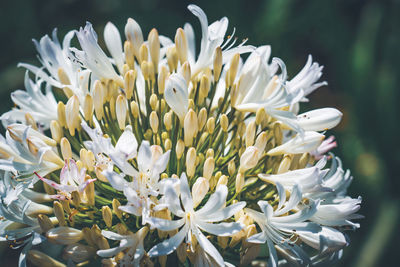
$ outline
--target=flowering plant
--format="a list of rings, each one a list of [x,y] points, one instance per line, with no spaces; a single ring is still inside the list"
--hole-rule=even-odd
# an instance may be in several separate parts
[[[0,240],[9,242],[13,248],[22,248],[19,265],[26,266],[26,260],[37,266],[68,266],[89,264],[109,266],[150,266],[157,265],[206,266],[245,265],[267,262],[269,266],[288,265],[323,265],[339,260],[348,241],[345,230],[356,229],[361,198],[352,199],[346,192],[352,178],[342,167],[340,159],[327,152],[337,145],[332,136],[325,140],[325,131],[336,126],[341,121],[342,113],[334,108],[323,108],[299,114],[300,103],[308,100],[306,96],[327,83],[318,81],[323,69],[309,57],[305,67],[289,80],[283,60],[270,57],[270,46],[254,47],[246,44],[246,40],[237,45],[233,34],[225,38],[229,21],[225,17],[209,25],[205,13],[196,5],[189,5],[189,9],[200,21],[202,32],[200,52],[196,53],[194,30],[189,23],[178,29],[174,40],[158,34],[156,29],[151,30],[145,42],[139,23],[129,18],[125,27],[126,42],[122,42],[118,29],[110,22],[104,28],[104,39],[109,55],[104,52],[90,23],[78,31],[70,31],[60,44],[56,32],[35,42],[41,65],[19,64],[26,69],[25,90],[16,91],[10,95],[16,106],[0,117],[8,132],[0,140],[0,215]],[[77,36],[81,50],[71,47],[71,39]]]

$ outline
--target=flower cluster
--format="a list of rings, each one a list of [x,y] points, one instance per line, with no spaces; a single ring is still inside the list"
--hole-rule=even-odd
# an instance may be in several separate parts
[[[7,132],[0,139],[0,240],[8,242],[13,248],[22,248],[19,266],[26,266],[26,262],[39,266],[70,266],[75,263],[111,266],[179,266],[246,266],[255,262],[268,262],[268,266],[293,264],[302,265],[323,265],[339,260],[349,241],[345,231],[360,227],[353,220],[362,217],[355,213],[360,209],[361,198],[352,199],[345,193],[353,177],[342,169],[342,162],[328,151],[337,145],[332,136],[325,140],[325,132],[340,123],[342,113],[334,108],[323,108],[300,113],[300,103],[306,101],[309,94],[327,83],[319,81],[323,68],[310,57],[302,70],[290,80],[282,59],[270,58],[271,46],[254,47],[238,41],[233,33],[227,37],[228,19],[224,17],[209,25],[206,15],[199,7],[189,4],[188,9],[199,19],[202,33],[200,47],[197,51],[194,30],[189,23],[178,29],[173,41],[152,29],[145,40],[141,28],[135,20],[127,19],[124,43],[117,28],[110,22],[104,28],[104,40],[107,51],[102,49],[91,24],[67,34],[61,44],[55,30],[52,37],[45,36],[35,43],[41,65],[19,64],[26,69],[25,90],[14,91],[11,96],[16,106],[0,117]],[[81,49],[71,47],[71,40],[76,37]]]

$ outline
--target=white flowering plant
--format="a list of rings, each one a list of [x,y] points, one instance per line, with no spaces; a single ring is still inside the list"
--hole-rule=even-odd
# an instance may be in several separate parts
[[[234,33],[226,37],[229,21],[225,17],[210,24],[203,10],[193,4],[187,7],[199,20],[201,25],[201,42],[197,54],[194,30],[188,23],[177,30],[174,40],[158,34],[156,29],[151,30],[146,41],[138,23],[130,17],[125,27],[124,43],[118,30],[110,21],[104,28],[104,38],[107,52],[100,47],[97,36],[90,23],[76,31],[70,31],[60,43],[54,30],[52,38],[46,35],[35,43],[41,65],[19,64],[26,69],[25,89],[11,93],[15,107],[0,117],[7,132],[0,139],[0,240],[8,243],[13,248],[22,248],[18,266],[34,265],[39,266],[233,266],[243,266],[267,263],[271,266],[302,265],[328,265],[340,259],[349,241],[346,231],[357,229],[361,199],[347,196],[347,189],[353,179],[348,171],[344,171],[340,159],[328,152],[337,145],[333,136],[325,139],[326,131],[336,126],[343,114],[335,108],[323,108],[300,113],[300,103],[308,100],[306,96],[327,83],[319,81],[323,68],[309,57],[303,69],[290,80],[282,59],[271,58],[271,46],[253,47],[244,41],[237,43]],[[71,47],[71,40],[76,37],[81,48]]]

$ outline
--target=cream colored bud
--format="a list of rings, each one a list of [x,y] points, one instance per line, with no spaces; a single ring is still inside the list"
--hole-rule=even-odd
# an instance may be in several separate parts
[[[66,200],[61,200],[61,203],[64,210],[67,214],[71,214],[71,211],[70,204],[69,200],[65,199]]]
[[[228,172],[231,177],[236,171],[236,167],[235,162],[236,161],[232,160],[228,163]]]
[[[171,150],[172,146],[172,143],[171,138],[170,140],[169,138],[165,140],[164,145],[164,146],[166,150]]]
[[[42,231],[42,232],[46,233],[46,232],[54,227],[52,222],[51,221],[46,215],[40,214],[39,214],[37,218],[38,220],[39,225]]]
[[[217,82],[219,79],[221,73],[223,61],[222,55],[222,51],[221,47],[217,47],[215,50],[214,54],[213,67],[214,82]]]
[[[25,113],[25,118],[26,124],[30,126],[35,130],[37,130],[37,128],[38,130],[37,125],[35,120],[30,113]]]
[[[184,137],[185,145],[188,147],[192,145],[193,139],[197,134],[198,130],[198,121],[197,114],[192,110],[194,109],[190,109],[187,113],[184,120]]]
[[[228,182],[228,176],[224,175],[221,175],[219,179],[218,178],[217,186],[220,185],[224,185],[226,186]]]
[[[42,252],[37,250],[32,249],[27,251],[27,258],[30,263],[34,266],[51,267],[66,267],[66,265],[58,261],[53,258]]]
[[[78,97],[74,94],[68,101],[65,107],[66,123],[70,134],[73,136],[75,135],[75,129],[76,129],[80,126],[79,105],[79,101]]]
[[[63,68],[61,67],[59,67],[57,71],[58,77],[60,82],[64,85],[70,85],[71,83],[67,74]]]
[[[177,142],[176,147],[176,151],[177,159],[179,160],[182,156],[184,152],[185,148],[185,144],[183,140],[179,139]]]
[[[65,107],[64,103],[60,101],[57,106],[57,113],[58,121],[60,125],[60,126],[65,127],[67,126],[66,122]]]
[[[46,234],[47,239],[51,242],[58,244],[64,245],[68,245],[76,243],[82,239],[83,237],[82,231],[79,230],[74,228],[61,226],[59,227],[53,228],[49,230]]]
[[[226,74],[226,87],[231,87],[233,84],[237,73],[239,62],[240,56],[239,54],[235,54],[232,58],[230,63],[230,67]]]
[[[284,156],[280,163],[278,168],[277,173],[278,174],[284,173],[288,171],[290,167],[292,159],[292,156],[290,155],[284,155]]]
[[[243,173],[239,172],[236,177],[235,184],[235,191],[236,193],[240,193],[243,188],[245,182],[244,178],[245,178]]]
[[[50,130],[53,141],[54,140],[58,143],[60,143],[61,139],[63,136],[63,131],[60,125],[57,120],[52,120],[50,124]]]
[[[99,120],[100,120],[103,118],[104,114],[103,106],[104,102],[104,91],[103,84],[98,80],[96,80],[94,84],[94,87],[92,95],[93,95],[93,100],[96,118]]]
[[[257,147],[253,146],[249,146],[249,148],[248,146],[242,155],[241,154],[240,161],[240,166],[239,171],[240,173],[244,173],[247,170],[253,168],[257,165],[259,158],[259,151]]]
[[[246,134],[245,139],[246,143],[246,147],[252,146],[254,143],[255,134],[256,130],[256,123],[253,121],[252,121],[247,125],[246,130]]]
[[[58,221],[60,226],[65,226],[66,224],[64,213],[64,209],[61,203],[57,201],[56,200],[53,204],[53,207],[54,213]]]
[[[215,167],[215,162],[213,157],[208,157],[210,158],[207,158],[204,164],[203,173],[203,177],[204,177],[209,180],[211,177]]]
[[[148,61],[148,49],[146,45],[146,44],[143,43],[140,47],[139,52],[139,62],[141,65],[144,61]]]
[[[166,54],[168,66],[171,73],[177,69],[178,61],[179,60],[177,51],[175,46],[174,46],[167,48]]]
[[[187,62],[183,63],[182,67],[180,68],[180,72],[182,76],[183,76],[185,80],[187,85],[188,85],[191,79],[191,68],[189,62],[185,61]]]
[[[150,51],[151,59],[155,68],[159,67],[158,66],[158,64],[160,57],[160,42],[158,32],[154,27],[150,32],[148,38],[149,47]],[[158,70],[156,68],[155,71],[157,74]]]
[[[152,128],[153,133],[157,133],[158,131],[159,124],[159,120],[156,112],[154,111],[152,111],[150,115],[150,119],[149,119],[151,130]]]
[[[206,125],[208,133],[211,134],[214,132],[215,126],[215,121],[214,117],[210,117],[207,121]]]
[[[260,133],[256,139],[256,141],[254,146],[256,146],[261,154],[263,153],[266,147],[266,145],[268,141],[268,135],[266,131],[265,131],[261,133]]]
[[[209,179],[202,177],[198,177],[192,187],[192,195],[194,208],[196,208],[201,202],[209,190]]]
[[[78,244],[73,244],[69,245],[64,249],[63,258],[67,260],[71,260],[75,262],[82,262],[86,261],[90,259],[95,255],[96,251],[96,249],[90,246],[85,245],[77,243]]]
[[[145,140],[149,140],[148,141],[152,138],[153,134],[153,133],[152,129],[147,129],[145,133],[144,132],[144,136]]]
[[[201,131],[205,125],[207,121],[207,112],[206,108],[202,108],[199,112],[198,117],[198,127],[199,131]]]
[[[116,199],[114,198],[112,202],[113,211],[118,218],[121,219],[122,217],[122,211],[118,208],[121,206],[120,202]]]
[[[96,162],[95,157],[92,151],[87,151],[85,154],[84,152],[83,159],[81,155],[81,158],[84,162],[84,167],[89,171],[93,171]]]
[[[127,114],[128,106],[127,108],[127,103],[126,99],[124,95],[120,94],[117,98],[115,107],[116,111],[116,115],[118,123],[120,129],[123,130],[125,129]]]
[[[149,102],[152,109],[152,110],[156,110],[157,109],[158,99],[156,94],[152,94],[150,97],[150,101]]]
[[[135,56],[134,48],[131,42],[129,41],[125,41],[124,46],[124,50],[125,60],[129,69],[134,69],[134,54]],[[126,65],[125,63],[124,67]]]
[[[306,167],[310,160],[310,154],[308,153],[303,153],[300,158],[299,161],[297,168],[302,169]]]
[[[240,122],[238,125],[238,129],[237,131],[239,136],[242,137],[243,137],[246,131],[246,126],[244,122]]]
[[[178,28],[175,37],[175,43],[176,49],[178,56],[179,60],[182,65],[184,61],[185,63],[187,59],[188,48],[188,44],[184,30],[182,28]]]
[[[92,240],[91,229],[87,228],[89,227],[84,227],[83,229],[82,227],[82,232],[84,240],[91,246],[94,247],[96,247],[94,240]]]
[[[283,137],[281,124],[279,122],[275,122],[273,128],[273,130],[275,141],[276,146],[278,146],[282,144],[282,141]]]
[[[73,158],[72,157],[72,152],[70,143],[67,138],[63,137],[60,142],[60,146],[62,155],[64,159],[64,160]]]
[[[256,117],[255,121],[257,125],[260,125],[263,121],[264,120],[266,119],[266,115],[267,116],[264,108],[259,108],[256,113]]]
[[[125,74],[124,79],[124,88],[126,96],[127,99],[131,99],[133,95],[133,92],[136,79],[136,71],[134,70],[130,70]]]
[[[87,94],[85,97],[84,101],[83,108],[84,119],[87,121],[91,121],[93,116],[94,108],[93,99],[91,95]]]
[[[208,96],[208,93],[210,89],[210,82],[207,76],[205,75],[204,74],[201,78],[200,82],[199,91],[199,103],[200,105],[203,104],[204,99]]]
[[[139,25],[134,19],[130,18],[129,18],[125,27],[125,35],[127,40],[132,43],[134,51],[135,51],[135,56],[138,57],[139,53],[140,46],[141,46],[144,40],[143,41],[143,36],[142,31]]]
[[[166,114],[165,112],[164,119],[164,124],[167,131],[171,130],[172,128],[172,112],[167,112]]]
[[[96,241],[97,241],[96,243],[101,250],[110,249],[110,246],[106,238],[102,236],[98,236]]]
[[[188,150],[186,157],[186,171],[189,178],[190,176],[190,178],[194,176],[196,167],[196,149],[192,147],[191,146]]]
[[[85,189],[85,193],[88,201],[88,205],[91,206],[93,206],[95,203],[95,194],[94,183],[92,182],[87,185]],[[87,175],[86,177],[86,181],[88,179],[91,179],[91,177]]]
[[[73,92],[69,87],[66,86],[62,88],[64,93],[67,98],[71,98],[69,97],[73,96],[74,93]]]
[[[206,153],[206,158],[212,157],[213,159],[214,155],[214,150],[211,148],[209,148]]]
[[[153,82],[155,81],[155,73],[154,68],[155,68],[153,63],[154,62],[151,61],[147,62],[148,73],[149,79],[150,80]]]
[[[164,93],[166,80],[168,76],[168,70],[164,65],[162,66],[161,67],[160,72],[158,74],[158,80],[157,78],[158,86],[158,91],[161,95],[162,94]]]
[[[139,115],[139,109],[138,105],[136,101],[131,101],[130,105],[132,114],[135,119],[137,119]]]
[[[226,114],[222,114],[220,120],[221,129],[225,132],[229,131],[228,130],[229,124],[229,122],[228,118]]]
[[[101,210],[102,212],[102,217],[107,227],[110,228],[112,225],[112,212],[110,208],[110,207],[107,206],[103,206]]]
[[[71,194],[71,200],[73,204],[75,207],[79,207],[80,203],[81,203],[81,199],[80,194],[78,191],[73,191]]]

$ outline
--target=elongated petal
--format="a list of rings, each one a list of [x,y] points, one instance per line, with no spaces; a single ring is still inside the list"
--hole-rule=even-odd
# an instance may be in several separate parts
[[[113,188],[114,188],[122,192],[127,184],[127,181],[119,174],[111,170],[105,170],[102,174],[105,176]]]
[[[219,266],[224,266],[224,260],[218,251],[206,237],[197,229],[194,232],[193,230],[194,235],[195,235],[200,246],[214,259]]]
[[[272,156],[284,154],[297,154],[310,152],[316,149],[321,143],[325,137],[324,135],[316,132],[310,131],[306,131],[303,136],[299,134],[285,143],[268,151],[268,155]]]
[[[176,229],[180,227],[185,223],[184,218],[174,221],[173,219],[172,221],[154,217],[150,217],[152,218],[148,218],[147,221],[151,226],[163,231],[170,231]]]
[[[119,70],[122,70],[122,67],[124,63],[122,48],[122,43],[120,35],[118,30],[114,24],[110,22],[108,22],[105,27],[104,32],[104,39],[107,47],[111,55],[114,59],[117,66]]]
[[[206,221],[207,222],[214,222],[221,221],[225,220],[229,218],[239,211],[243,209],[246,205],[246,202],[242,201],[244,202],[240,202],[233,204],[218,211],[210,214],[206,214],[202,216],[202,220]]]
[[[187,178],[185,173],[182,173],[180,180],[180,184],[181,198],[183,206],[185,210],[185,212],[189,212],[193,211],[193,201],[188,183]]]
[[[332,128],[336,126],[341,120],[343,114],[335,108],[321,108],[304,113],[297,116],[298,120],[298,124],[306,131],[324,131]]]
[[[185,79],[182,75],[178,74],[172,74],[167,80],[166,82],[164,96],[167,103],[172,110],[176,113],[179,118],[183,121],[188,109],[188,90]]]
[[[240,231],[244,228],[245,225],[240,223],[230,222],[232,223],[223,223],[215,224],[203,222],[197,222],[198,227],[207,232],[214,235],[221,236],[230,236]]]
[[[228,192],[228,188],[224,185],[218,185],[216,191],[212,194],[207,202],[200,210],[196,211],[196,215],[201,216],[208,214],[211,214],[219,210],[224,206]]]
[[[165,240],[162,242],[156,245],[152,248],[150,250],[148,253],[150,257],[155,257],[165,255],[167,255],[173,252],[182,242],[186,235],[188,231],[189,230],[187,225],[185,225],[179,232],[170,238]]]

